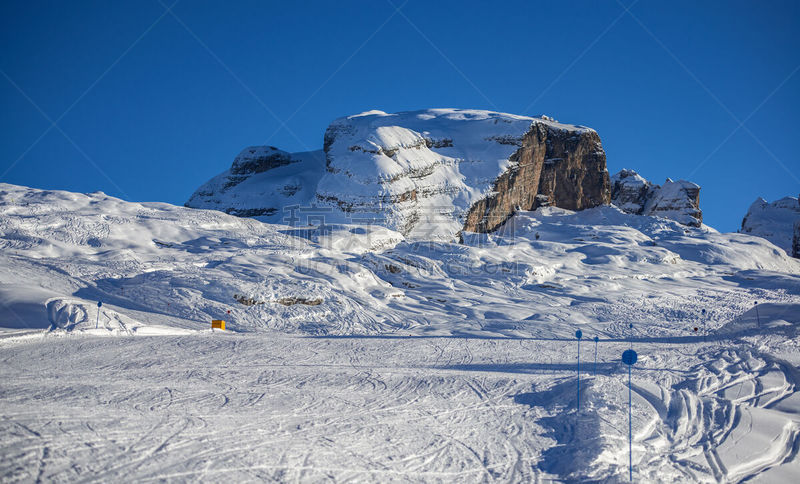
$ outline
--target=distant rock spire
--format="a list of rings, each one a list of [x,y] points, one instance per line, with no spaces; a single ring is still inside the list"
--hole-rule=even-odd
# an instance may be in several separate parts
[[[798,231],[800,222],[800,197],[784,197],[771,203],[760,197],[752,203],[743,219],[741,228],[738,232],[765,238],[794,257],[800,256],[800,236]]]
[[[688,226],[699,227],[702,223],[702,212],[699,206],[699,196],[700,186],[694,183],[683,180],[674,181],[668,177],[662,186],[653,184],[639,175],[634,170],[624,169],[611,177],[611,203],[627,213],[642,215],[657,216],[671,219]]]

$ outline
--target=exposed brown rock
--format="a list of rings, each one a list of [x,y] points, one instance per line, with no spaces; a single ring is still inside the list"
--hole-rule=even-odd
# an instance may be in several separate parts
[[[322,299],[320,298],[312,299],[300,297],[288,297],[277,300],[277,302],[285,306],[289,306],[297,304],[300,304],[312,306],[318,305],[322,303]]]
[[[246,306],[251,306],[265,304],[265,302],[254,299],[254,298],[236,294],[232,297],[238,302]]]
[[[237,157],[234,161],[230,170],[232,175],[246,175],[263,172],[277,167],[286,165],[295,162],[289,153],[279,150],[271,145],[266,147],[251,147],[244,150]]]
[[[391,273],[396,273],[403,272],[401,268],[392,264],[384,264],[384,268],[390,272]]]
[[[320,305],[323,301],[320,297],[314,299],[302,297],[285,297],[274,301],[282,305],[287,306],[298,304],[313,306]],[[247,306],[261,305],[266,304],[266,301],[258,300],[254,298],[236,294],[233,295],[234,299],[238,302]]]
[[[633,170],[623,169],[611,177],[611,202],[624,212],[639,215],[643,215],[650,195],[654,187],[652,183],[645,179]]]
[[[228,214],[240,217],[253,217],[267,215],[272,215],[277,212],[277,208],[269,207],[271,208],[247,209],[239,209],[231,207],[224,210]]]
[[[518,210],[535,210],[538,206],[549,205],[572,210],[580,210],[610,203],[610,186],[605,157],[599,136],[592,129],[578,132],[554,128],[542,123],[534,123],[529,131],[522,138],[521,146],[510,158],[515,165],[499,176],[493,184],[493,194],[473,204],[466,217],[463,230],[474,232],[491,232],[498,228]]]

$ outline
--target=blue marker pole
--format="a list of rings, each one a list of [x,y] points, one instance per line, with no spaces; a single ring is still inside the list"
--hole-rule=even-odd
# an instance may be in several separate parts
[[[597,366],[598,346],[599,339],[596,335],[594,338],[595,346],[595,351],[594,370],[594,374],[596,377],[597,373]]]
[[[758,310],[758,302],[756,301],[755,300],[754,305],[757,317],[758,327],[759,329],[760,327],[760,318]]]
[[[99,325],[100,308],[102,307],[102,302],[99,301],[97,304],[98,310],[96,324],[96,329],[98,329]]]
[[[634,350],[628,349],[623,352],[622,357],[622,362],[628,365],[629,373],[629,478],[632,482],[632,409],[631,371],[632,366],[636,363],[638,356]]]
[[[706,325],[706,309],[702,309],[703,328],[704,344],[706,343],[707,332]]]
[[[578,347],[577,370],[577,402],[576,411],[579,411],[580,407],[580,341],[582,337],[582,330],[577,330],[575,334],[578,341]]]
[[[633,325],[631,322],[629,325],[629,340],[630,346],[632,349],[632,341],[633,329]]]

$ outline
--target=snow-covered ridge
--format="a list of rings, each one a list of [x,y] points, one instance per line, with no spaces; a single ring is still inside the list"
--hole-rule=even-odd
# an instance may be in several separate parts
[[[785,197],[770,203],[760,197],[752,203],[743,219],[740,232],[765,238],[791,255],[800,256],[800,249],[794,251],[795,238],[800,239],[798,235],[800,228],[800,200],[796,197]]]
[[[670,280],[678,293],[694,294],[698,288],[737,287],[741,271],[774,271],[800,275],[800,263],[763,239],[741,234],[719,234],[705,227],[691,228],[666,219],[627,214],[610,205],[575,212],[551,207],[516,214],[495,234],[464,233],[464,244],[406,241],[401,234],[377,225],[330,224],[320,227],[291,227],[235,217],[216,211],[191,209],[158,203],[129,203],[97,192],[89,195],[0,184],[0,302],[14,312],[5,312],[0,328],[40,327],[93,328],[96,323],[95,301],[105,301],[99,325],[113,332],[142,324],[187,329],[205,328],[210,319],[223,317],[235,331],[279,330],[291,333],[371,334],[414,329],[421,331],[465,331],[484,326],[488,320],[514,321],[509,330],[515,335],[539,331],[543,322],[585,321],[603,325],[604,315],[619,312],[633,294],[648,294],[652,280]],[[592,305],[572,305],[588,291],[603,297]],[[543,313],[535,307],[551,305],[554,297],[563,302],[563,308]],[[48,303],[63,300],[68,312],[48,311]],[[284,305],[283,301],[322,301],[314,305]]]

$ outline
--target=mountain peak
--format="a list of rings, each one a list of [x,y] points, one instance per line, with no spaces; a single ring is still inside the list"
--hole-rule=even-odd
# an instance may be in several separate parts
[[[239,154],[228,171],[222,173],[197,190],[186,205],[190,207],[219,209],[235,215],[254,216],[269,222],[285,222],[287,207],[296,207],[308,215],[304,221],[312,224],[370,220],[416,240],[451,240],[462,232],[493,232],[517,211],[549,206],[579,210],[609,203],[613,196],[600,136],[593,129],[580,125],[562,123],[547,115],[536,117],[476,109],[434,108],[394,113],[371,110],[333,120],[324,133],[322,152],[289,153],[272,146],[248,147]],[[632,170],[623,170],[612,180],[615,185],[631,191],[645,191],[621,205],[622,210],[670,217],[689,225],[699,225],[702,218],[698,205],[699,187],[688,182],[668,180],[663,187],[651,184]]]

